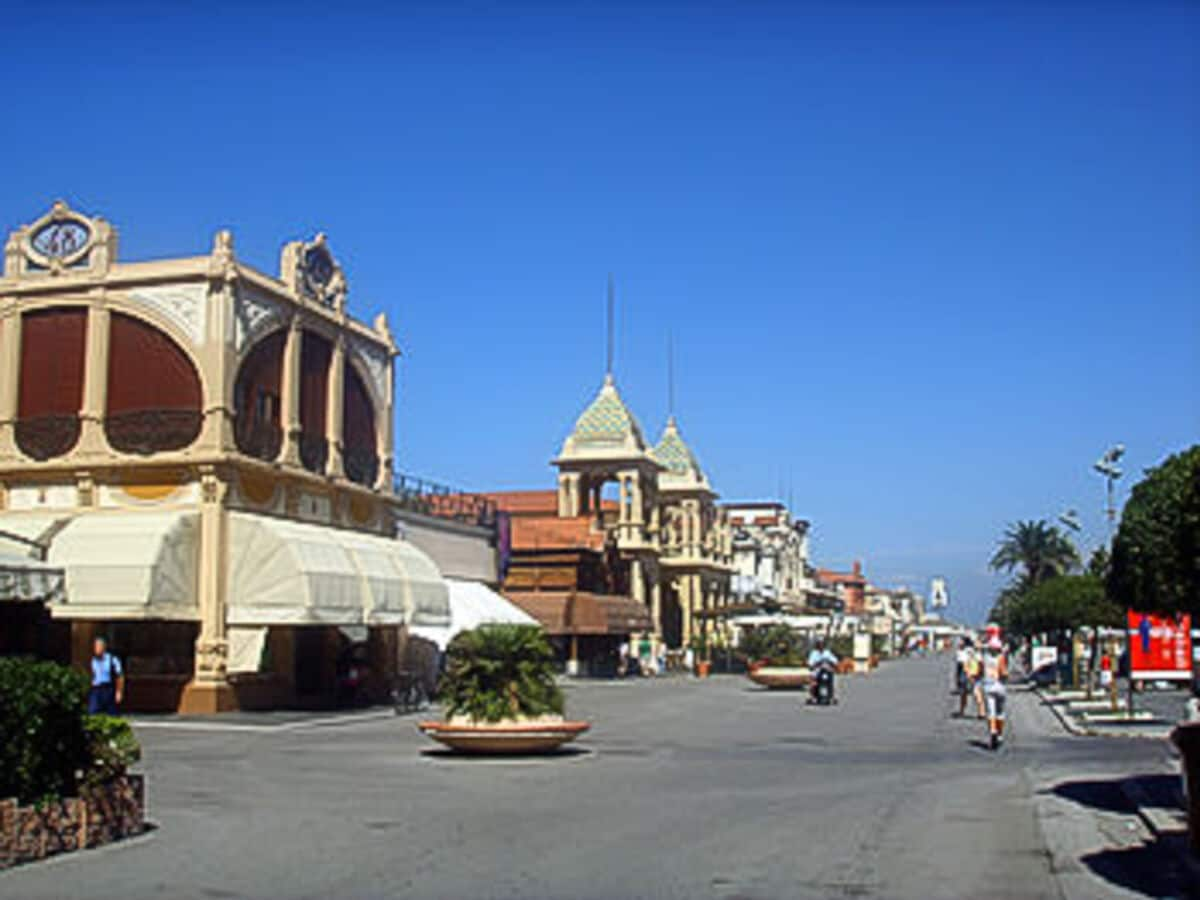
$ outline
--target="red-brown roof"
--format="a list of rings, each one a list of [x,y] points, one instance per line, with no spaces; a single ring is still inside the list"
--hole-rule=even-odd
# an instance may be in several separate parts
[[[508,512],[514,516],[529,514],[557,513],[558,503],[556,490],[522,490],[491,492],[486,492],[481,495],[496,503],[498,509]]]
[[[821,569],[817,569],[817,581],[826,584],[835,584],[856,585],[865,586],[866,582],[865,578],[861,573],[849,572],[839,572],[831,570]]]
[[[479,495],[495,502],[498,509],[507,512],[515,518],[527,515],[557,515],[558,507],[558,495],[555,489],[545,490],[524,490],[485,492]],[[618,510],[617,500],[602,499],[601,508],[605,510]]]
[[[606,595],[580,591],[551,592],[504,591],[504,596],[524,611],[538,620],[550,635],[623,634],[651,630],[652,624],[646,606],[625,595]]]
[[[517,516],[512,519],[511,544],[512,550],[524,550],[566,548],[586,548],[600,551],[605,547],[605,533],[594,530],[594,520],[589,516],[573,518],[560,518],[556,516]]]

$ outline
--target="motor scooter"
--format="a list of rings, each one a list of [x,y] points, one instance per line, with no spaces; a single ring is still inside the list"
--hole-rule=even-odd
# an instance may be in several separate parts
[[[813,673],[813,685],[809,702],[818,705],[835,705],[837,701],[834,690],[835,673],[833,665],[829,663],[822,663],[816,667]]]

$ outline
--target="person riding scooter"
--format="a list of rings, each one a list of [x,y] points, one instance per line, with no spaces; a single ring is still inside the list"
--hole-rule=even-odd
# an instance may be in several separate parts
[[[808,665],[810,672],[810,693],[812,702],[834,703],[834,676],[838,662],[837,656],[827,649],[823,638],[818,638],[808,657]]]

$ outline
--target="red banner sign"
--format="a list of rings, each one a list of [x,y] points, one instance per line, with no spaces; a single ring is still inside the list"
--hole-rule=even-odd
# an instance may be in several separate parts
[[[1159,616],[1129,611],[1127,615],[1131,668],[1134,678],[1149,679],[1191,679],[1192,669],[1191,616],[1187,614],[1176,616]]]

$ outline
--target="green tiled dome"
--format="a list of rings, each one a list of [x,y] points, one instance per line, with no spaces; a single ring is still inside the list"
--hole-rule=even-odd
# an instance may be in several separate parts
[[[690,472],[700,475],[700,467],[694,455],[682,438],[673,417],[669,421],[658,444],[652,452],[655,459],[663,465],[672,473],[678,475],[686,475]]]
[[[580,443],[622,441],[632,434],[639,446],[645,444],[640,427],[635,418],[625,405],[611,380],[606,381],[600,392],[578,419],[572,435],[575,441]]]

